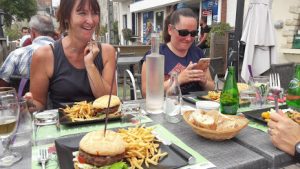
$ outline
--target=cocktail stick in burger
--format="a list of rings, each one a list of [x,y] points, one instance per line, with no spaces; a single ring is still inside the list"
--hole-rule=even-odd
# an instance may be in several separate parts
[[[116,163],[122,161],[125,155],[125,143],[122,138],[119,134],[113,131],[107,130],[104,138],[104,130],[94,131],[87,134],[83,137],[79,144],[79,152],[77,156],[73,159],[74,163],[74,169],[97,169],[105,166],[109,169],[108,165],[116,165]],[[120,169],[124,169],[128,166],[124,163],[118,163],[121,165]],[[121,166],[124,165],[124,167]]]

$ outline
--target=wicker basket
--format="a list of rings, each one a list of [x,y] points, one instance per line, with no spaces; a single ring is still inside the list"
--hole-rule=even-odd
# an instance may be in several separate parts
[[[194,132],[195,132],[199,135],[205,138],[217,141],[221,141],[232,138],[239,133],[240,130],[247,126],[247,125],[249,121],[244,117],[240,116],[228,115],[228,116],[230,119],[235,121],[238,127],[229,129],[224,128],[223,130],[212,130],[200,127],[193,124],[189,119],[190,119],[189,116],[194,112],[192,111],[185,111],[183,115],[184,119],[192,128]]]

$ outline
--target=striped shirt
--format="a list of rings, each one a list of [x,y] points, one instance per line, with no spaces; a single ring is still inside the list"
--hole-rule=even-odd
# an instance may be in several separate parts
[[[13,51],[8,55],[0,69],[0,78],[7,82],[8,83],[10,83],[10,77],[13,76],[19,76],[27,78],[29,78],[30,74],[30,69],[31,59],[34,51],[38,48],[42,46],[54,43],[54,41],[51,37],[45,36],[39,36],[33,40],[32,44],[28,46],[19,48]]]

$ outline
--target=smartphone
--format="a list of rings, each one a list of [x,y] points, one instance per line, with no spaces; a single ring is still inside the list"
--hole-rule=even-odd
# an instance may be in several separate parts
[[[207,70],[210,64],[210,58],[203,58],[199,59],[199,60],[196,66],[194,67],[197,69],[199,69],[205,71]]]

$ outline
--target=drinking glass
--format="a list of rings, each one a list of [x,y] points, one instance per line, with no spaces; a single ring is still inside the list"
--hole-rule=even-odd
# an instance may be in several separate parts
[[[240,99],[243,101],[250,102],[250,107],[256,108],[254,107],[258,106],[255,104],[257,104],[256,95],[256,89],[254,87],[250,87],[249,89],[241,91],[240,94]]]
[[[256,76],[258,77],[253,77],[253,81],[251,82],[251,86],[254,87],[254,88],[256,92],[256,105],[262,106],[262,105],[266,104],[267,98],[269,91],[269,77],[267,76]]]
[[[0,156],[0,167],[8,167],[12,165],[18,161],[22,158],[21,154],[20,154],[16,152],[11,152],[9,149],[9,145],[11,136],[16,133],[15,132],[17,127],[19,116],[19,105],[16,92],[14,88],[6,87],[1,87],[0,90],[0,136],[2,143],[3,148],[3,152]]]
[[[17,147],[25,145],[30,144],[32,139],[32,116],[28,109],[27,102],[25,99],[20,99],[19,102],[20,109],[18,126],[16,132],[16,133],[12,140],[11,147]]]
[[[36,112],[33,114],[34,128],[34,145],[37,145],[37,141],[39,140],[48,139],[54,139],[60,136],[60,126],[59,122],[58,113],[57,109],[53,109],[51,110],[47,110],[40,112]]]
[[[138,103],[127,103],[125,102],[122,106],[121,112],[122,114],[121,121],[122,125],[132,124],[137,125],[141,123],[141,111],[140,104]]]

